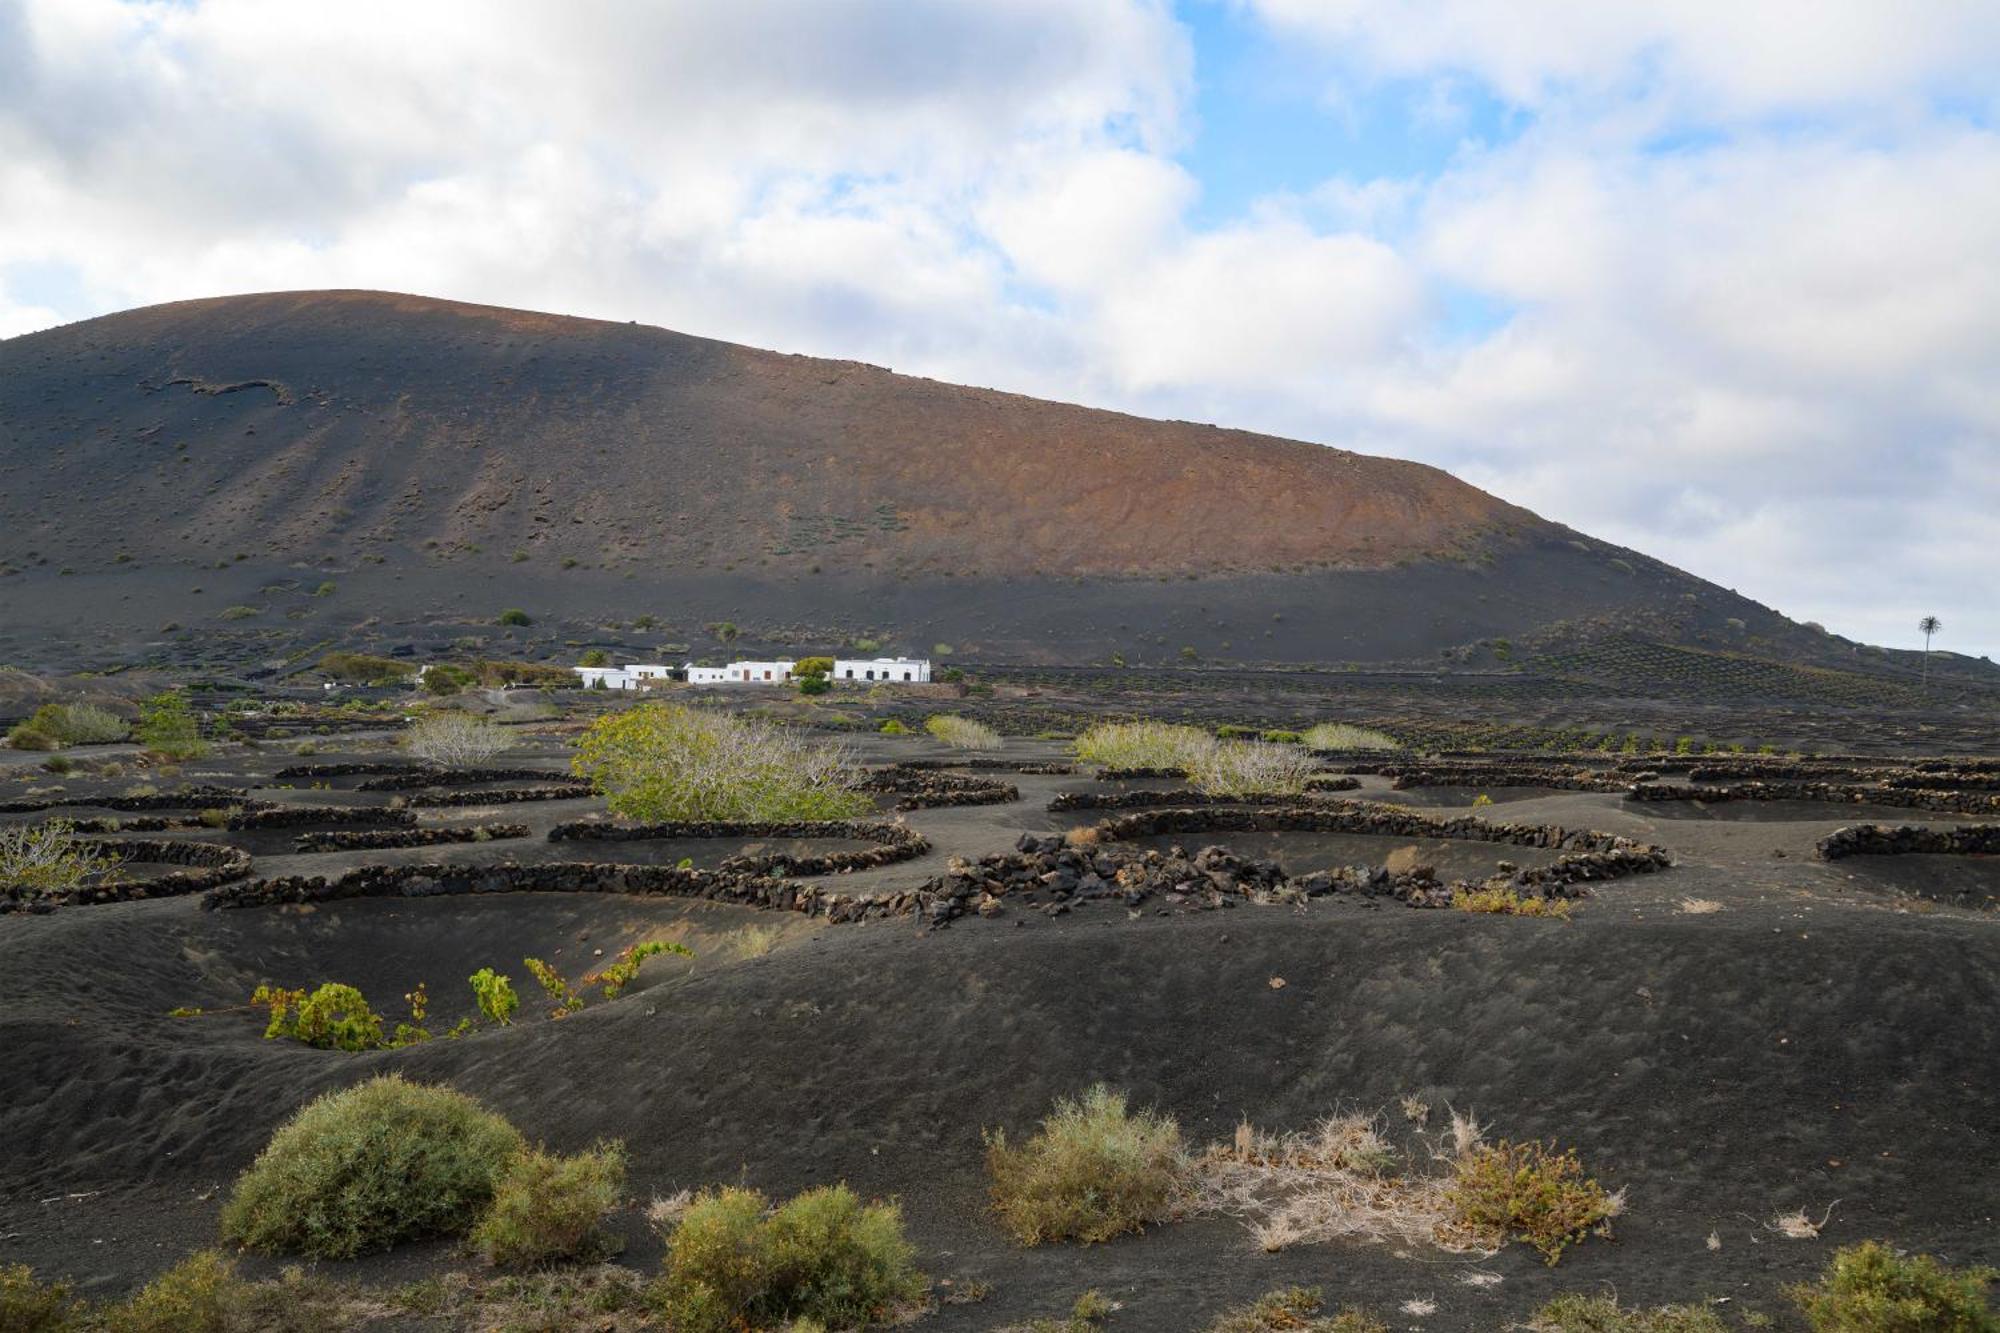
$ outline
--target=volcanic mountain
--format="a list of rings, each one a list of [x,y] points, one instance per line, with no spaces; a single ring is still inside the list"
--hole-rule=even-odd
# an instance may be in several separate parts
[[[996,661],[1349,661],[1461,658],[1560,626],[1640,625],[1657,638],[1735,634],[1809,655],[1814,636],[1769,610],[1632,552],[1584,537],[1426,466],[1185,422],[1163,422],[905,376],[868,365],[780,354],[644,327],[373,292],[322,291],[206,299],[138,309],[0,342],[0,643],[15,658],[213,655],[224,644],[267,659],[295,645],[489,625],[502,608],[521,607],[544,633],[588,642],[588,627],[637,622],[668,642],[723,623],[775,643],[865,641]]]

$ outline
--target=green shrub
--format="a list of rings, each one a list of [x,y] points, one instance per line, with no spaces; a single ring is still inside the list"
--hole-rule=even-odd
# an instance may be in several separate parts
[[[1302,744],[1304,739],[1303,734],[1296,731],[1277,729],[1265,730],[1261,735],[1261,739],[1267,742],[1277,744]]]
[[[1208,734],[1196,728],[1155,722],[1102,723],[1085,731],[1073,742],[1079,760],[1120,769],[1148,768],[1186,770],[1214,743]]]
[[[1250,1306],[1222,1314],[1208,1327],[1208,1333],[1388,1333],[1387,1326],[1359,1311],[1350,1309],[1336,1316],[1319,1316],[1324,1299],[1320,1288],[1293,1287],[1268,1293]]]
[[[37,825],[18,825],[0,828],[0,885],[30,893],[61,893],[78,887],[94,872],[115,864],[115,859],[95,844],[75,838],[73,823],[56,818]]]
[[[798,677],[797,688],[802,695],[811,696],[820,696],[829,693],[833,687],[827,675],[817,674],[806,674]]]
[[[923,727],[931,736],[952,748],[977,751],[988,751],[1002,748],[1002,738],[994,728],[975,720],[951,715],[939,714],[927,718]]]
[[[1459,1157],[1445,1197],[1456,1222],[1497,1241],[1516,1238],[1535,1247],[1551,1267],[1558,1262],[1565,1248],[1592,1233],[1609,1235],[1609,1221],[1619,1209],[1619,1201],[1586,1175],[1573,1151],[1558,1152],[1535,1142],[1478,1145]]]
[[[1342,723],[1319,723],[1309,728],[1300,735],[1305,747],[1314,750],[1385,750],[1402,748],[1400,742],[1383,732]]]
[[[243,1321],[249,1299],[249,1285],[236,1275],[234,1264],[215,1250],[202,1250],[155,1278],[112,1314],[109,1322],[112,1333],[231,1333],[248,1327]]]
[[[1451,902],[1453,908],[1467,913],[1508,915],[1569,920],[1573,908],[1568,899],[1545,898],[1534,894],[1524,895],[1509,887],[1492,888],[1460,888],[1454,891]]]
[[[863,1204],[846,1185],[810,1189],[772,1210],[763,1194],[734,1186],[703,1193],[689,1206],[669,1240],[661,1298],[672,1327],[690,1332],[770,1327],[789,1320],[809,1320],[840,1329],[870,1322],[922,1296],[928,1283],[914,1268],[914,1251],[904,1235],[899,1207],[890,1203]]]
[[[515,1157],[498,1183],[492,1205],[473,1232],[472,1240],[493,1264],[508,1268],[601,1258],[615,1251],[615,1241],[600,1227],[603,1216],[618,1206],[625,1183],[626,1157],[622,1142],[601,1143],[575,1156],[561,1156],[536,1147]]]
[[[610,656],[606,650],[599,648],[593,648],[582,654],[579,660],[579,665],[588,668],[601,668],[610,666]]]
[[[812,675],[831,676],[834,669],[834,658],[827,656],[810,656],[796,661],[793,668],[794,672],[799,675]]]
[[[270,1008],[271,1016],[265,1034],[266,1039],[291,1038],[312,1047],[353,1052],[377,1049],[384,1045],[382,1022],[358,989],[350,985],[329,982],[308,993],[260,986],[252,1000],[252,1005]]]
[[[495,973],[491,967],[484,967],[469,978],[478,1009],[488,1020],[502,1026],[508,1025],[520,1002],[508,976]]]
[[[1187,1168],[1177,1122],[1153,1112],[1128,1113],[1126,1096],[1099,1084],[1076,1100],[1061,1099],[1038,1133],[1016,1148],[997,1129],[986,1136],[992,1203],[1003,1228],[1024,1246],[1065,1239],[1098,1242],[1172,1216],[1186,1193]]]
[[[1815,1333],[1997,1333],[2000,1321],[1988,1301],[1985,1290],[2000,1274],[1991,1268],[1950,1269],[1928,1255],[1905,1255],[1873,1239],[1838,1251],[1817,1283],[1792,1286],[1787,1292],[1801,1309]]]
[[[428,693],[441,696],[455,695],[473,683],[475,678],[471,672],[463,668],[446,664],[436,664],[428,667],[420,678],[423,686]]]
[[[1615,1295],[1591,1296],[1568,1292],[1555,1298],[1535,1312],[1526,1328],[1531,1333],[1727,1333],[1727,1327],[1712,1311],[1698,1306],[1684,1305],[1645,1309],[1621,1307]]]
[[[82,1307],[73,1299],[69,1285],[59,1281],[41,1283],[36,1280],[31,1269],[25,1265],[0,1266],[0,1328],[10,1333],[69,1333],[82,1327]]]
[[[260,614],[259,608],[245,605],[233,605],[218,613],[218,618],[228,621],[234,621],[252,618]]]
[[[329,653],[319,660],[318,669],[332,679],[346,683],[371,685],[400,683],[413,674],[416,668],[407,662],[375,655],[344,651]]]
[[[185,694],[178,690],[168,690],[149,697],[140,704],[140,719],[136,732],[138,740],[149,749],[171,758],[183,760],[198,758],[207,753],[208,745],[201,739],[198,720]]]
[[[882,724],[879,729],[880,733],[885,735],[900,736],[911,734],[911,729],[903,723],[900,719],[890,718]]]
[[[55,751],[61,747],[61,742],[57,737],[33,725],[31,720],[25,720],[14,725],[8,732],[8,743],[11,748],[26,751]]]
[[[27,719],[17,724],[8,736],[14,748],[48,750],[66,745],[108,743],[125,739],[130,733],[130,726],[123,719],[103,708],[85,703],[63,705],[43,704]],[[28,737],[26,744],[16,737]]]
[[[580,740],[572,768],[604,793],[613,812],[640,820],[796,820],[849,818],[869,809],[869,799],[852,789],[854,775],[844,751],[763,721],[663,704],[647,704],[599,718]]]
[[[490,1204],[498,1181],[525,1144],[516,1129],[469,1097],[448,1088],[414,1084],[389,1074],[314,1100],[285,1123],[238,1183],[221,1216],[224,1237],[259,1252],[296,1252],[319,1258],[346,1258],[424,1236],[459,1233],[474,1223]]]
[[[503,626],[520,627],[528,626],[533,623],[532,618],[523,610],[519,608],[509,608],[502,611],[496,618],[496,623]]]

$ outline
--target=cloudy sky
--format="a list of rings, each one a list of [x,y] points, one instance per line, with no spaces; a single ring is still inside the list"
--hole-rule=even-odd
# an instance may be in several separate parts
[[[1944,618],[1943,647],[2000,655],[2000,4],[1993,0],[1514,0],[900,0],[728,0],[346,0],[336,5],[237,0],[0,0],[0,337],[157,300],[281,288],[374,287],[619,319],[1162,416],[1210,420],[1434,463],[1548,516],[1651,553],[1801,617],[1866,640],[1910,645],[1921,613]]]

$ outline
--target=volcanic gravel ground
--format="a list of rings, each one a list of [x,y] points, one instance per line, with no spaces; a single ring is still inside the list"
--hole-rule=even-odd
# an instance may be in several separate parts
[[[1305,1281],[1402,1327],[1491,1333],[1561,1290],[1614,1288],[1627,1304],[1731,1298],[1724,1310],[1784,1312],[1780,1285],[1815,1274],[1836,1246],[1875,1236],[1961,1264],[1999,1261],[2000,915],[1912,897],[1928,859],[1945,875],[1989,875],[1987,858],[1812,858],[1815,840],[1855,817],[1679,821],[1605,793],[1561,793],[1509,802],[1502,819],[1613,831],[1670,846],[1676,869],[1599,886],[1568,924],[1341,900],[1156,916],[1098,902],[1056,919],[1018,911],[927,933],[908,920],[842,927],[702,902],[522,893],[210,912],[183,898],[0,919],[0,1257],[113,1295],[211,1240],[222,1196],[280,1122],[311,1095],[392,1069],[487,1098],[532,1137],[569,1151],[607,1134],[627,1140],[634,1199],[739,1179],[779,1195],[834,1179],[901,1200],[927,1272],[993,1283],[989,1301],[941,1310],[920,1327],[972,1331],[1062,1310],[1087,1286],[1124,1303],[1113,1329],[1188,1329],[1276,1285]],[[1395,1110],[1404,1094],[1477,1114],[1499,1136],[1559,1139],[1630,1203],[1613,1241],[1588,1240],[1551,1270],[1520,1245],[1487,1259],[1349,1243],[1262,1254],[1232,1219],[1195,1219],[1098,1247],[1014,1248],[985,1215],[981,1129],[1028,1133],[1053,1099],[1102,1079],[1176,1115],[1193,1144],[1228,1138],[1242,1116],[1271,1129],[1304,1128],[1336,1109]],[[344,1056],[266,1040],[249,1012],[170,1020],[173,1006],[237,1004],[257,982],[352,981],[392,1020],[415,981],[429,982],[436,1027],[464,1012],[464,976],[485,963],[515,974],[525,1019],[511,1028],[392,1052]],[[908,886],[940,872],[944,858],[1007,851],[1021,832],[1052,827],[1044,803],[1078,778],[1011,775],[1021,803],[918,811],[908,818],[935,846],[920,860],[828,879],[845,892]],[[573,977],[636,939],[684,938],[698,958],[653,960],[629,995],[552,1023],[519,958],[543,956]],[[441,1243],[326,1269],[365,1282],[399,1281],[463,1261]],[[257,873],[325,872],[399,852],[260,860]],[[1819,1240],[1784,1240],[1766,1224],[1796,1207],[1831,1216]],[[631,1263],[651,1268],[660,1250],[634,1212],[618,1219]],[[589,802],[507,806],[536,833]],[[868,742],[869,758],[939,754],[928,742]],[[1413,1297],[1438,1303],[1421,1323],[1396,1311]],[[1056,747],[1014,742],[1009,756],[1053,758]],[[1227,834],[1176,839],[1264,850]]]

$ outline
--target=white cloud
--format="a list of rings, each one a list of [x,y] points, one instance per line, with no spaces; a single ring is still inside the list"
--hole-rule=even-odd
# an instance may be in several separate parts
[[[1238,0],[1301,50],[1317,50],[1331,103],[1402,85],[1417,119],[1467,136],[1447,162],[1390,176],[1355,175],[1330,157],[1322,183],[1209,220],[1200,178],[1174,156],[1194,133],[1192,39],[1159,0],[1016,0],[912,7],[851,0],[660,7],[631,0],[397,0],[283,9],[247,0],[0,0],[0,336],[154,300],[286,287],[369,286],[615,318],[1164,415],[1199,417],[1439,463],[1516,501],[1847,632],[1899,638],[1913,602],[1946,617],[1961,647],[2000,648],[2000,612],[1985,575],[2000,494],[2000,136],[1993,133],[2000,8],[1949,1],[1904,8],[1851,0],[1609,5],[1579,0],[1496,6],[1477,0]],[[1513,107],[1506,142],[1485,142],[1472,122],[1482,97]],[[1465,299],[1496,313],[1459,324]]]

